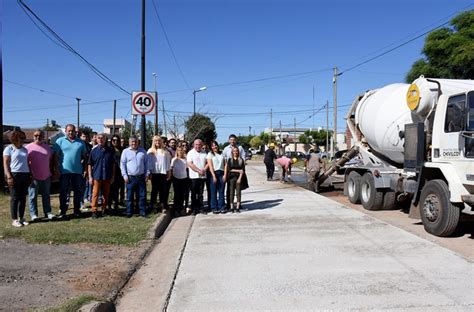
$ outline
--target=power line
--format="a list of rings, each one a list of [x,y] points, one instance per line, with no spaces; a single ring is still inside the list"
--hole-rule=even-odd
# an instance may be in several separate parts
[[[160,25],[164,34],[166,41],[171,52],[176,65],[178,69],[183,80],[188,88],[188,89],[192,89],[191,88],[183,72],[175,54],[166,31],[159,14],[155,3],[155,0],[152,0],[153,7]]]
[[[21,0],[17,0],[17,2],[23,10],[31,19],[33,18],[40,23],[43,28],[47,30],[62,47],[70,52],[75,55],[91,69],[97,76],[109,84],[127,94],[131,95],[131,93],[123,88],[102,72],[96,67],[88,61],[79,53],[74,49],[64,40],[51,28],[33,11]],[[34,23],[35,26],[39,27],[38,23]],[[43,33],[45,32],[41,29],[40,29]],[[52,40],[54,39],[48,36]]]
[[[338,73],[338,76],[370,62],[398,49],[434,31],[450,23],[450,20],[447,21],[440,24],[435,27],[428,30],[415,37],[403,42],[388,50],[374,56],[364,61],[350,67]],[[473,5],[471,4],[461,9],[464,10],[469,7]],[[452,13],[449,17],[455,14],[457,13]]]

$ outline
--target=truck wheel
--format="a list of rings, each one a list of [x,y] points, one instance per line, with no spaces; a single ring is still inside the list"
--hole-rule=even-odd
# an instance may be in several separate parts
[[[365,173],[362,177],[360,187],[360,199],[362,204],[365,209],[370,210],[379,210],[382,208],[383,200],[383,191],[377,191],[373,177],[371,173]]]
[[[396,192],[392,191],[385,191],[383,197],[383,204],[382,209],[385,210],[393,210],[396,205]]]
[[[360,193],[361,177],[359,173],[355,171],[351,171],[348,176],[346,184],[347,190],[347,195],[350,202],[354,204],[360,204]]]
[[[461,207],[451,203],[449,199],[449,189],[446,183],[442,180],[436,179],[438,180],[432,180],[426,183],[421,193],[420,200],[420,213],[423,224],[426,231],[434,235],[443,237],[451,235],[455,230],[458,224],[460,217]]]

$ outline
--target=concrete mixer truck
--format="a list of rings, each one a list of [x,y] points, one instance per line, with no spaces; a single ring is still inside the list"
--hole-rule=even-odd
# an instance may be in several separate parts
[[[473,214],[474,200],[474,81],[467,80],[430,79],[421,76],[411,84],[392,84],[379,89],[368,91],[356,97],[346,117],[348,127],[354,142],[353,147],[327,171],[320,176],[319,184],[336,170],[344,168],[344,193],[352,203],[361,203],[365,209],[371,210],[392,209],[398,202],[410,206],[410,217],[421,219],[426,231],[437,236],[449,236],[455,231],[462,213]]]

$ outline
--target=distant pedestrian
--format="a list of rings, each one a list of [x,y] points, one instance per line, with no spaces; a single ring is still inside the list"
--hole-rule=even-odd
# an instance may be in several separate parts
[[[38,128],[33,135],[34,141],[26,146],[28,153],[28,160],[33,180],[28,190],[29,196],[29,208],[31,221],[38,219],[38,212],[37,201],[38,195],[41,195],[43,211],[45,218],[52,220],[54,216],[51,210],[50,198],[51,178],[53,176],[56,169],[55,158],[52,150],[48,144],[44,143],[44,132]]]
[[[29,224],[24,218],[28,188],[31,182],[31,176],[28,164],[28,151],[23,145],[26,138],[25,133],[19,130],[16,130],[11,133],[10,138],[11,144],[6,147],[3,152],[3,164],[8,186],[10,191],[10,209],[12,221],[12,226],[19,227]]]
[[[240,156],[240,150],[235,146],[232,150],[232,158],[227,159],[225,167],[225,174],[230,195],[228,199],[232,212],[240,212],[241,206],[241,194],[243,177],[245,173],[245,162]],[[234,203],[234,194],[236,198],[236,203]]]
[[[267,179],[267,181],[272,181],[275,170],[275,167],[274,162],[277,158],[277,157],[274,150],[275,148],[275,144],[270,142],[269,147],[265,152],[264,155],[264,163],[266,167]]]
[[[169,189],[168,184],[171,178],[171,155],[165,146],[163,140],[160,136],[155,135],[153,138],[151,147],[148,151],[148,166],[150,170],[152,187],[149,210],[150,211],[155,209],[154,205],[157,203],[157,197],[159,193],[159,201],[162,209],[156,207],[157,210],[166,213],[169,208],[168,203]]]
[[[212,212],[216,214],[219,213],[225,213],[226,211],[224,193],[226,178],[224,174],[225,168],[225,160],[224,156],[220,152],[218,143],[214,140],[211,144],[211,151],[207,154],[207,159],[209,170],[209,174],[211,178],[210,185],[210,204]]]
[[[108,205],[109,212],[118,213],[120,198],[123,202],[124,194],[124,181],[122,176],[120,173],[120,161],[122,150],[120,137],[117,135],[113,135],[111,139],[111,147],[114,152],[114,169],[115,175],[110,188],[109,198]],[[120,193],[123,192],[123,194]]]
[[[110,186],[115,177],[115,151],[106,144],[106,135],[101,133],[96,136],[97,141],[97,145],[93,148],[89,157],[88,166],[89,183],[92,187],[92,218],[98,218],[98,206],[100,193],[102,195],[102,199],[101,203],[102,207],[102,216],[105,216],[109,198]]]
[[[138,204],[141,217],[147,217],[146,212],[146,180],[148,176],[147,155],[145,150],[139,146],[138,140],[135,136],[131,136],[129,140],[129,147],[123,150],[120,163],[121,173],[127,188],[127,217],[132,217],[134,210],[134,203],[135,193],[138,193]]]
[[[276,162],[281,166],[282,172],[280,179],[281,182],[287,182],[287,177],[290,177],[291,173],[292,160],[285,155],[284,155],[281,157],[276,159]]]
[[[186,156],[182,147],[178,147],[176,151],[176,156],[172,160],[171,165],[171,169],[173,177],[174,201],[174,210],[176,214],[185,214],[184,207],[185,209],[184,203],[188,181],[188,177]]]
[[[203,203],[203,195],[204,187],[206,176],[206,171],[208,167],[206,158],[207,154],[202,151],[203,142],[199,139],[196,139],[193,144],[193,149],[188,152],[187,157],[187,162],[189,169],[189,176],[191,180],[191,202],[193,214],[201,213],[208,213],[204,210]]]
[[[81,186],[86,175],[84,170],[83,163],[86,159],[87,151],[85,143],[81,139],[76,136],[75,126],[69,123],[66,127],[66,136],[58,139],[52,148],[58,154],[59,169],[61,174],[60,179],[60,213],[59,217],[66,218],[66,213],[68,209],[67,197],[71,186],[74,193],[74,216],[77,217],[81,216],[80,209],[82,192],[81,191]]]
[[[310,190],[314,190],[315,192],[319,192],[319,185],[318,180],[320,173],[321,168],[322,166],[322,162],[320,157],[318,153],[317,153],[312,149],[310,149],[309,152],[304,161],[304,166],[307,173],[308,185]]]

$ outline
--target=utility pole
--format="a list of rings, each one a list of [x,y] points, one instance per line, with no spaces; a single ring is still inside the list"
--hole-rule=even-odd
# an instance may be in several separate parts
[[[157,74],[155,73],[153,73],[154,81],[154,90],[156,98],[155,116],[154,133],[156,135],[158,135],[158,96],[156,92],[156,84]]]
[[[296,130],[296,118],[294,118],[294,149],[295,153],[297,149],[297,145]]]
[[[144,92],[145,90],[145,0],[142,0],[142,23],[141,46],[141,91]],[[144,149],[146,145],[146,117],[143,113],[141,116],[141,145]]]
[[[174,138],[178,139],[176,138],[178,138],[177,131],[176,116],[177,115],[173,115],[174,131]]]
[[[312,124],[312,129],[314,132],[315,125],[314,121],[315,111],[315,89],[313,84],[312,102],[313,106]]]
[[[329,112],[329,103],[327,99],[326,104],[326,150],[325,148],[326,155],[328,154],[329,150],[329,123],[328,125],[329,116],[328,118]]]
[[[114,100],[113,109],[113,122],[112,135],[115,135],[116,129],[116,100]]]
[[[167,138],[168,134],[166,122],[165,108],[164,104],[164,100],[162,100],[162,106],[163,120],[164,130],[164,134]]]
[[[338,68],[334,66],[333,83],[333,94],[334,122],[333,147],[332,145],[332,156],[333,158],[336,150],[337,142],[337,78],[339,74],[338,73]]]
[[[282,154],[282,148],[283,144],[282,135],[282,128],[281,119],[279,122],[279,136],[280,140],[279,149],[279,154]]]
[[[77,130],[75,131],[79,131],[80,123],[80,103],[81,99],[80,98],[76,98],[77,102]]]
[[[251,128],[253,127],[249,126],[249,136],[251,136]]]
[[[270,144],[272,136],[273,132],[272,123],[272,108],[270,111],[270,136],[268,144],[269,142]]]

